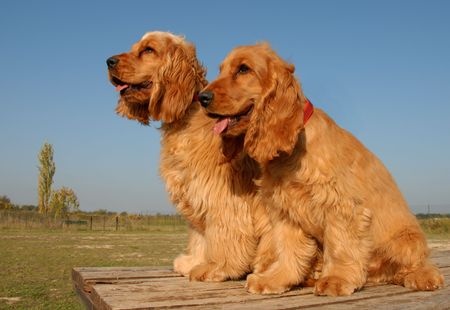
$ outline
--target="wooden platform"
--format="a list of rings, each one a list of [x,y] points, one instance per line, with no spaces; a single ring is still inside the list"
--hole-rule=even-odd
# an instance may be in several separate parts
[[[119,268],[115,267],[87,267],[73,268],[72,277],[75,289],[78,293],[88,309],[140,309],[163,308],[176,309],[180,308],[209,309],[301,309],[309,308],[338,309],[450,309],[450,251],[448,247],[433,249],[432,257],[444,274],[447,286],[443,289],[431,292],[418,292],[392,285],[371,285],[348,297],[320,297],[313,295],[312,288],[301,288],[279,295],[254,295],[246,292],[244,288],[245,281],[230,281],[222,283],[213,283],[191,282],[187,279],[176,274],[168,268],[140,267]]]

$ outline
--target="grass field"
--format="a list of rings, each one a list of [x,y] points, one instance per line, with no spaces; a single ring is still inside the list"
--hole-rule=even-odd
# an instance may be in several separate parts
[[[450,218],[446,217],[448,218],[438,218],[420,219],[419,221],[422,228],[425,233],[429,239],[437,238],[441,238],[450,239]]]
[[[160,226],[150,231],[110,232],[94,231],[34,229],[0,229],[0,309],[84,309],[73,290],[71,279],[71,269],[76,266],[154,266],[171,265],[174,258],[183,251],[187,240],[186,226],[180,226],[176,229],[172,226]],[[421,220],[421,225],[432,243],[449,245],[450,235],[450,219],[431,219]]]
[[[171,265],[173,258],[183,251],[186,243],[187,234],[184,229],[177,231],[159,231],[135,233],[120,232],[116,233],[93,232],[89,231],[0,230],[0,309],[84,309],[74,292],[71,281],[71,269],[75,266],[148,266]]]

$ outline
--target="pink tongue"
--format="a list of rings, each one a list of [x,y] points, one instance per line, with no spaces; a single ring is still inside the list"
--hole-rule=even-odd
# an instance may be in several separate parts
[[[220,120],[214,125],[214,129],[213,130],[216,135],[218,135],[220,134],[227,128],[230,121],[229,117],[224,119]]]
[[[115,89],[116,89],[117,92],[121,92],[120,91],[129,87],[129,85],[125,84],[123,85],[117,85]]]

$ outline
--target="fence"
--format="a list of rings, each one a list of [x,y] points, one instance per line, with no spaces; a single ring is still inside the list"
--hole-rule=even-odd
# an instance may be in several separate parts
[[[182,217],[178,215],[126,215],[106,214],[102,215],[80,214],[72,214],[64,218],[56,218],[31,211],[2,210],[0,213],[0,228],[30,229],[39,228],[62,229],[88,230],[105,231],[136,231],[141,230],[164,231],[184,231],[186,228],[186,223]]]

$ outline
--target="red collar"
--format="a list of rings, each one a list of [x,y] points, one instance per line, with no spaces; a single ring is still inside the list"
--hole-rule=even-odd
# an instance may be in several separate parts
[[[312,115],[314,111],[314,107],[310,101],[306,98],[305,98],[306,100],[303,111],[304,113],[303,121],[303,125],[305,125]]]

